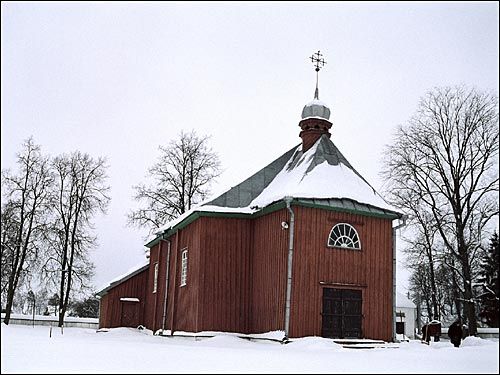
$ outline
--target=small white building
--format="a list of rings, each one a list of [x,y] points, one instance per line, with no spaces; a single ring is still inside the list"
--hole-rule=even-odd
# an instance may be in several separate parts
[[[416,305],[407,297],[402,293],[396,291],[396,331],[397,337],[404,338],[403,334],[410,339],[415,339],[416,315]]]

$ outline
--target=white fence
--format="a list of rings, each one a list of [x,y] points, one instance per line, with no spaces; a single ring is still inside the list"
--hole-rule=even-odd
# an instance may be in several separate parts
[[[54,316],[34,315],[34,320],[32,315],[11,314],[10,320],[9,324],[30,325],[49,326],[58,327],[58,316]],[[72,327],[98,329],[99,319],[97,318],[89,318],[69,317],[65,317],[64,322],[64,327]],[[5,316],[5,313],[1,314],[2,322]]]
[[[478,327],[477,329],[478,331],[477,336],[481,338],[499,338],[499,328],[488,328]],[[445,337],[446,338],[448,338],[448,328],[441,328],[441,335]]]

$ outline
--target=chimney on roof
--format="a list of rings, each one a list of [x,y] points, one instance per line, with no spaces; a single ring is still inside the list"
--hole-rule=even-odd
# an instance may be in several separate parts
[[[302,119],[299,123],[300,128],[301,126],[301,131],[299,135],[302,139],[302,151],[305,152],[314,145],[317,140],[325,133],[330,139],[331,134],[329,131],[332,125],[332,123],[326,118],[316,115],[312,116],[304,117],[304,112],[309,110],[312,106],[309,104],[304,107],[302,115]],[[329,109],[325,106],[326,107],[321,106],[321,107],[326,109],[329,114]],[[314,109],[320,107],[316,104],[314,104]]]
[[[321,67],[326,63],[322,57],[322,55],[319,51],[311,56],[311,60],[315,65],[315,69],[317,77],[314,98],[314,100],[304,106],[302,113],[302,120],[298,123],[301,128],[300,136],[302,139],[302,151],[305,152],[325,133],[330,139],[331,134],[329,130],[333,124],[329,121],[330,114],[330,110],[328,106],[319,100],[318,77],[318,73]]]

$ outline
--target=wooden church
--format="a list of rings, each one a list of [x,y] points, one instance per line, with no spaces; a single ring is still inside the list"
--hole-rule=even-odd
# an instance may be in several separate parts
[[[283,330],[284,341],[290,337],[319,336],[330,338],[366,338],[390,341],[394,339],[395,267],[395,220],[402,219],[402,214],[391,208],[346,159],[331,140],[330,109],[319,98],[317,84],[314,99],[304,106],[299,124],[301,142],[244,181],[212,200],[204,203],[166,224],[146,246],[150,249],[149,258],[144,265],[117,279],[96,294],[100,297],[99,327],[143,326],[156,332],[160,330],[172,334],[176,331],[194,332],[219,331],[253,334]],[[318,51],[312,58],[318,72],[323,61]]]

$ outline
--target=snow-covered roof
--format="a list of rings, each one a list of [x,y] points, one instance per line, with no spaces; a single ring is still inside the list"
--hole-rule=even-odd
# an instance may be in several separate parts
[[[141,272],[145,270],[149,265],[149,259],[145,259],[139,263],[129,269],[128,271],[113,279],[105,285],[99,288],[95,295],[102,296],[107,293],[108,290],[121,283],[127,280]]]
[[[396,209],[390,206],[361,175],[357,172],[327,136],[323,135],[311,148],[304,153],[301,145],[295,147],[246,180],[205,204],[224,207],[243,208],[264,207],[287,196],[295,198],[326,198],[347,199],[388,210],[397,213]]]
[[[402,293],[398,292],[396,292],[396,308],[416,308],[416,305],[406,296]]]
[[[298,147],[290,160],[261,194],[250,203],[250,207],[255,206],[264,207],[273,202],[282,199],[286,196],[301,198],[347,198],[381,208],[392,209],[381,197],[354,169],[347,161],[327,136],[323,136],[304,154]]]
[[[204,202],[181,215],[158,229],[157,236],[179,224],[195,212],[217,212],[251,214],[287,197],[291,197],[297,200],[321,200],[333,208],[363,211],[373,214],[373,208],[378,209],[379,213],[400,217],[398,210],[390,206],[361,175],[357,172],[327,136],[323,134],[311,148],[304,152],[301,145],[296,146],[244,181],[215,198]]]
[[[323,107],[329,108],[329,106],[324,102],[318,99],[314,99],[305,105],[306,107],[316,105],[325,106]]]

